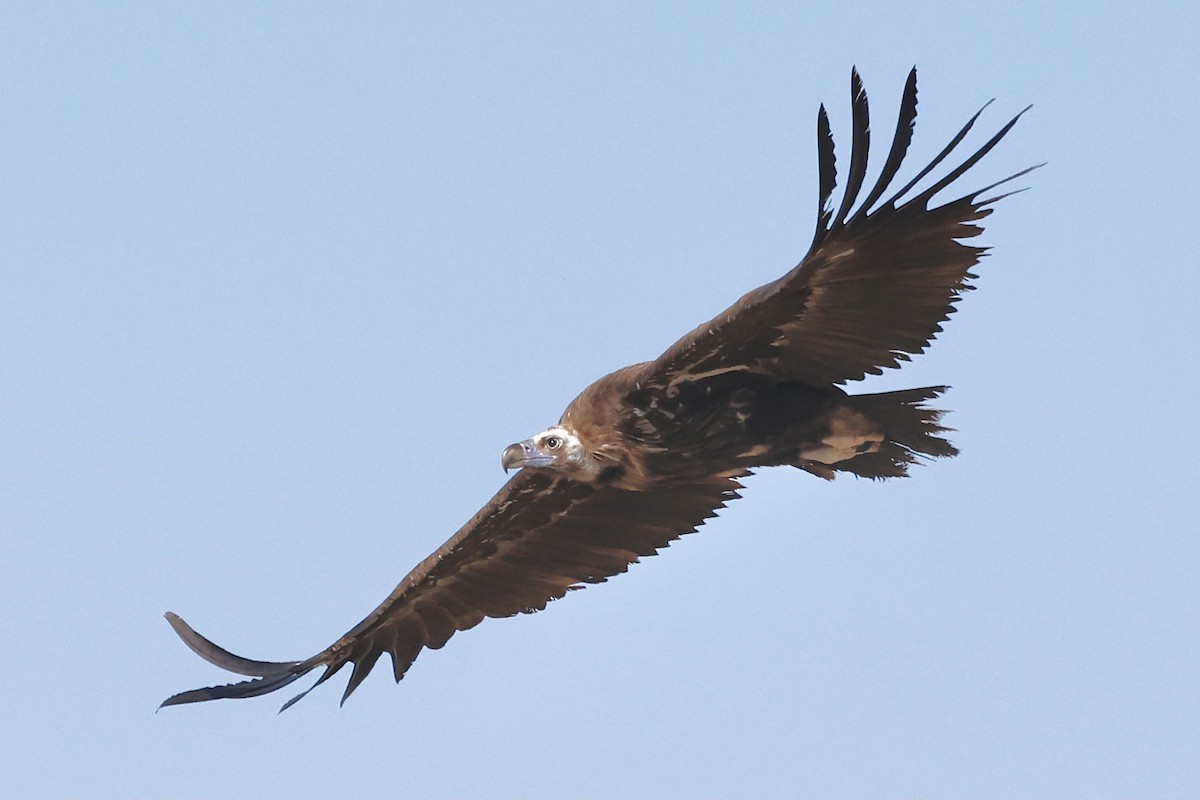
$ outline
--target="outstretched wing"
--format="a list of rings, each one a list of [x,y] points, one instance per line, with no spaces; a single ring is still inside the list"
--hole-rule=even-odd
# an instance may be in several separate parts
[[[990,205],[1005,195],[978,199],[997,186],[1029,172],[1031,168],[940,206],[931,206],[931,200],[985,156],[1014,125],[1024,111],[947,174],[907,200],[902,199],[947,158],[969,132],[982,111],[973,115],[936,158],[886,201],[879,201],[890,190],[912,139],[917,107],[916,68],[908,76],[890,149],[875,185],[854,210],[867,173],[870,131],[867,97],[857,71],[851,73],[853,136],[847,183],[843,199],[835,213],[831,199],[836,183],[834,146],[824,105],[817,116],[820,181],[818,224],[811,248],[800,264],[781,278],[748,293],[726,311],[676,342],[655,363],[653,384],[667,386],[727,372],[756,371],[815,385],[839,384],[882,372],[922,352],[942,327],[973,276],[970,271],[987,249],[962,243],[982,232],[977,222],[991,213]]]
[[[324,668],[314,687],[327,680],[349,662],[354,666],[342,702],[357,688],[385,652],[392,658],[394,678],[399,681],[423,648],[441,648],[454,633],[473,627],[486,617],[505,617],[539,610],[569,591],[623,572],[641,557],[651,556],[680,536],[695,530],[738,494],[740,473],[728,473],[690,481],[662,481],[639,491],[587,485],[545,471],[525,469],[514,476],[480,512],[437,551],[415,567],[379,607],[327,649],[307,660],[292,662],[263,662],[237,657],[195,632],[177,615],[167,613],[169,623],[188,646],[211,663],[252,680],[180,693],[164,701],[165,706],[224,698],[252,697],[278,690],[317,668]],[[291,706],[303,693],[283,706]]]

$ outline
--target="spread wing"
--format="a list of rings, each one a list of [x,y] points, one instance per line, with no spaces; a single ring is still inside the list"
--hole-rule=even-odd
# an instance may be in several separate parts
[[[942,177],[909,198],[903,199],[955,150],[983,112],[975,113],[932,162],[884,201],[912,140],[917,108],[916,68],[908,76],[891,145],[876,183],[855,210],[866,177],[870,137],[868,101],[857,71],[851,77],[853,136],[848,176],[843,200],[835,212],[831,201],[836,183],[834,145],[824,105],[818,114],[819,214],[814,241],[801,263],[781,278],[750,292],[719,316],[677,341],[654,363],[658,387],[726,372],[757,371],[813,385],[839,384],[882,372],[922,352],[942,327],[973,276],[970,271],[987,249],[962,243],[982,231],[975,223],[991,213],[990,205],[1005,195],[978,199],[994,188],[1029,172],[1033,167],[942,205],[931,206],[931,200],[984,157],[1016,123],[1023,110],[977,150]]]
[[[224,698],[254,697],[280,689],[319,667],[325,668],[313,688],[330,678],[348,663],[354,665],[342,702],[359,686],[383,654],[391,656],[394,676],[398,682],[423,648],[441,648],[454,633],[471,628],[484,619],[538,611],[567,592],[626,571],[639,558],[653,555],[683,534],[692,532],[738,495],[740,472],[686,481],[662,481],[639,491],[580,483],[546,471],[525,469],[515,475],[479,513],[434,553],[414,568],[380,606],[326,650],[308,659],[294,662],[261,662],[234,655],[195,632],[178,615],[166,614],[169,622],[190,649],[217,666],[252,679],[234,684],[198,689],[174,695],[161,705],[166,706]],[[285,709],[308,692],[284,704]]]

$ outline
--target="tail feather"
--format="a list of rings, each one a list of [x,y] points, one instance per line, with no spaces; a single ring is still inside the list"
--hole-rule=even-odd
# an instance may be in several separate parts
[[[959,451],[946,439],[939,435],[950,430],[939,423],[944,411],[927,407],[926,403],[942,394],[949,387],[938,386],[889,392],[848,396],[845,402],[850,408],[864,415],[882,428],[885,439],[871,452],[865,452],[832,464],[805,463],[796,465],[822,477],[832,479],[836,472],[848,472],[864,478],[879,479],[907,476],[909,465],[918,463],[921,457],[932,458],[952,457]]]

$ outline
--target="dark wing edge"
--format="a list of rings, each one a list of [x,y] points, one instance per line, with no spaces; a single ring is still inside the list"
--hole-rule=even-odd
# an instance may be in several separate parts
[[[350,663],[353,667],[341,703],[362,683],[383,654],[391,656],[394,680],[399,681],[424,648],[439,649],[458,631],[469,629],[487,617],[504,617],[535,612],[571,591],[625,572],[632,563],[653,555],[679,537],[692,532],[739,495],[741,472],[730,472],[697,479],[659,482],[642,491],[591,486],[539,471],[523,470],[513,477],[481,511],[438,550],[419,564],[373,612],[324,651],[304,661],[268,662],[241,658],[209,641],[172,612],[165,617],[186,645],[208,662],[252,680],[177,693],[162,703],[161,707],[219,699],[256,697],[282,688],[318,668],[324,669],[312,687],[283,704],[282,712]]]
[[[175,694],[160,704],[159,708],[175,705],[225,698],[254,697],[274,691],[291,683],[310,671],[315,665],[300,669],[301,662],[266,662],[249,660],[230,653],[196,632],[180,616],[168,611],[164,616],[173,629],[188,647],[210,663],[236,674],[255,676],[252,680],[223,686],[207,687]]]
[[[963,243],[983,231],[977,223],[992,212],[991,205],[1014,192],[979,198],[1043,165],[1029,167],[954,200],[933,207],[931,201],[987,155],[1031,107],[1021,110],[985,143],[925,189],[902,201],[959,147],[988,105],[976,112],[928,165],[884,202],[879,201],[891,189],[913,139],[917,112],[917,72],[913,67],[905,84],[892,143],[878,177],[856,211],[854,207],[866,179],[870,138],[869,108],[858,71],[851,74],[852,147],[844,196],[835,215],[832,197],[837,183],[833,137],[824,105],[817,114],[817,139],[819,176],[818,223],[810,249],[802,261],[783,277],[750,292],[717,317],[678,340],[655,362],[657,374],[668,380],[682,373],[702,373],[733,368],[767,371],[784,378],[818,384],[841,384],[894,368],[928,346],[975,275],[969,272],[988,249]]]

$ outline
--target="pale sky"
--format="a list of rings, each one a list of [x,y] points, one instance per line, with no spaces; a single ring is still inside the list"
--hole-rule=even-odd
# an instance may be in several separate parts
[[[1162,797],[1200,794],[1200,527],[1197,523],[1198,166],[1194,6],[1061,3],[805,4],[602,3],[281,5],[7,3],[0,10],[0,639],[5,654],[0,703],[0,794],[16,797]],[[849,70],[863,73],[880,139],[890,134],[907,69],[919,67],[920,109],[906,180],[989,98],[976,145],[1029,102],[1035,107],[952,196],[1047,160],[989,219],[980,281],[927,355],[853,392],[946,383],[960,457],[918,468],[906,482],[821,481],[793,469],[763,473],[717,521],[607,584],[574,593],[536,616],[489,621],[422,656],[398,687],[382,667],[339,709],[342,675],[278,717],[283,695],[154,711],[168,694],[228,679],[184,648],[161,617],[172,609],[220,644],[250,658],[282,660],[311,656],[353,625],[502,485],[501,449],[551,424],[580,389],[615,367],[646,359],[802,257],[816,220],[816,107],[825,101],[846,164]]]

